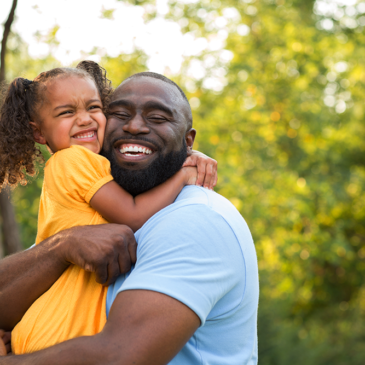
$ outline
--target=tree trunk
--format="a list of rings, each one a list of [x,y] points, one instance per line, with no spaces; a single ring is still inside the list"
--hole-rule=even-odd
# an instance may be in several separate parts
[[[2,218],[2,224],[3,242],[0,241],[2,247],[0,250],[0,258],[3,253],[10,254],[18,251],[22,249],[22,247],[19,236],[19,233],[10,196],[10,190],[4,187],[0,193],[0,207]],[[0,84],[5,81],[5,74],[6,70],[5,66],[5,62],[7,47],[7,42],[8,38],[14,18],[16,6],[17,6],[17,0],[13,0],[12,6],[7,20],[4,25],[3,37],[1,44],[1,51],[0,60],[1,64],[0,69]]]
[[[5,253],[9,255],[18,251],[22,250],[22,246],[20,240],[19,234],[19,230],[16,222],[14,209],[10,199],[10,190],[8,187],[3,189],[0,195],[0,208],[2,216],[2,223],[3,235],[4,239],[3,246],[5,249]]]
[[[1,51],[0,60],[1,64],[0,73],[0,83],[4,81],[5,81],[5,74],[6,70],[5,65],[5,58],[7,50],[7,43],[8,37],[10,33],[11,27],[12,24],[14,19],[15,11],[17,4],[17,0],[13,0],[12,6],[7,20],[4,24],[3,38],[2,39],[1,46]]]

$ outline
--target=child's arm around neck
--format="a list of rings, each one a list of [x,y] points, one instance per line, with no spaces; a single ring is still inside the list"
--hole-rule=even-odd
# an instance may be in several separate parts
[[[90,201],[91,207],[97,211],[107,220],[111,223],[115,223],[124,224],[130,227],[134,232],[141,228],[146,221],[156,213],[167,206],[173,203],[177,196],[185,185],[195,184],[197,176],[197,172],[196,168],[190,167],[185,167],[179,171],[172,177],[160,185],[146,192],[134,197],[118,185],[115,181],[111,181],[100,188],[95,194]]]

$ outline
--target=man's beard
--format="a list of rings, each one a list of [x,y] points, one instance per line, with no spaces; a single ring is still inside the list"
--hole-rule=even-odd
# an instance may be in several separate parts
[[[120,186],[132,195],[135,196],[147,191],[164,182],[174,175],[178,171],[180,170],[187,156],[187,148],[185,139],[183,139],[183,145],[180,151],[173,151],[164,156],[161,153],[147,168],[139,170],[130,170],[119,166],[114,154],[112,148],[108,151],[104,150],[100,153],[110,161],[111,167],[111,172],[114,179]]]

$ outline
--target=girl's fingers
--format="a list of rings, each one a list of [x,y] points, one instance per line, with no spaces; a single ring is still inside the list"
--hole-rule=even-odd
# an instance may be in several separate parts
[[[217,183],[218,177],[217,171],[216,171],[213,182],[213,189],[215,187]]]
[[[200,186],[204,186],[205,188],[212,189],[216,185],[217,181],[217,162],[213,159],[210,158],[199,152],[194,151],[192,155],[187,158],[183,165],[183,167],[193,166],[197,166],[198,170],[198,174],[196,182],[196,185]]]
[[[212,189],[216,186],[217,180],[217,163],[214,159],[213,161],[213,174],[211,182],[211,184],[210,188]]]
[[[210,189],[212,177],[213,175],[213,166],[212,164],[208,164],[206,167],[206,171],[204,183],[204,188],[208,188]]]
[[[203,185],[205,179],[206,171],[206,164],[205,160],[201,159],[199,159],[197,163],[198,173],[197,182],[196,180],[196,185],[200,186],[204,186]]]

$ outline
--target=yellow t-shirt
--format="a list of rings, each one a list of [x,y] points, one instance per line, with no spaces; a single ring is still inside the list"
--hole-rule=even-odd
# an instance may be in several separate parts
[[[37,351],[72,338],[99,333],[102,329],[106,321],[106,300],[107,288],[95,282],[95,274],[87,272],[72,264],[54,284],[50,289],[34,302],[14,329],[12,333],[12,349],[15,354],[22,354]],[[40,202],[38,222],[37,244],[52,235],[60,231],[74,226],[103,224],[108,222],[100,214],[90,207],[89,203],[94,194],[105,184],[113,179],[110,173],[110,165],[108,160],[81,146],[72,146],[55,153],[46,163],[44,180]]]

